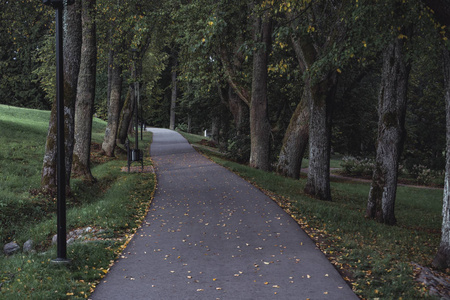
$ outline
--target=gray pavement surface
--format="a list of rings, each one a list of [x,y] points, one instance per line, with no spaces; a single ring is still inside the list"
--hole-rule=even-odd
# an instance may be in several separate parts
[[[91,298],[96,299],[294,299],[358,299],[336,270],[294,220],[266,195],[236,175],[199,154],[191,147],[183,137],[174,131],[150,128],[154,134],[151,155],[156,167],[158,185],[152,205],[143,225],[137,232],[121,256],[97,287]]]

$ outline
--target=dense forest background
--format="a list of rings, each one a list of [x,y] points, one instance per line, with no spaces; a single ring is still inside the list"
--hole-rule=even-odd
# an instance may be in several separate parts
[[[233,52],[234,76],[248,86],[251,79],[252,41],[250,24],[247,20],[253,13],[246,2],[166,1],[162,4],[147,1],[146,5],[127,1],[97,1],[98,68],[95,101],[95,115],[107,120],[108,53],[112,39],[125,45],[122,50],[124,90],[133,79],[133,43],[147,48],[142,58],[141,91],[141,117],[149,126],[170,127],[170,105],[172,94],[172,74],[176,59],[177,84],[176,127],[188,131],[197,133],[220,125],[220,140],[224,147],[233,150],[236,142],[241,149],[249,148],[249,138],[236,138],[237,128],[219,90],[226,89],[225,71],[219,50]],[[375,156],[378,117],[377,106],[385,35],[398,33],[391,27],[406,20],[416,19],[411,35],[403,38],[408,42],[408,58],[411,62],[411,71],[408,89],[408,106],[405,125],[407,134],[401,164],[410,169],[419,165],[436,170],[443,170],[445,151],[445,108],[443,94],[442,64],[437,45],[443,41],[437,23],[432,22],[432,11],[416,1],[406,1],[408,14],[396,21],[389,18],[390,1],[351,1],[342,13],[348,32],[340,53],[324,53],[321,64],[331,64],[339,70],[339,81],[333,106],[332,151],[339,154],[369,157]],[[49,109],[55,96],[54,68],[54,23],[52,11],[35,1],[7,1],[2,4],[0,83],[0,103],[30,108]],[[265,1],[274,15],[272,43],[268,65],[268,109],[271,137],[271,161],[275,162],[280,151],[282,141],[292,115],[301,98],[304,75],[300,70],[291,39],[294,10],[306,11],[310,1]],[[114,22],[119,30],[112,33],[111,27]],[[248,111],[241,122],[249,122]],[[127,95],[124,91],[122,102]]]

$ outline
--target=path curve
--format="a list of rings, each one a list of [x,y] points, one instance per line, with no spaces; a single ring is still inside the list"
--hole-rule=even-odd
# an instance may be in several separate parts
[[[257,189],[233,173],[207,159],[195,151],[180,134],[170,130],[150,128],[154,135],[150,152],[156,167],[158,186],[152,205],[144,223],[105,278],[100,283],[91,297],[93,299],[291,299],[358,299],[340,275],[293,219],[284,212],[279,206]]]

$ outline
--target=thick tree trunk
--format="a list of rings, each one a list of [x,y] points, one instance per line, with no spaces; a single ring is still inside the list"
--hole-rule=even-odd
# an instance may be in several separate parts
[[[268,76],[267,71],[269,51],[271,44],[272,23],[268,16],[255,16],[254,30],[255,37],[254,39],[257,44],[253,59],[252,95],[251,97],[250,116],[251,149],[250,158],[250,166],[256,168],[268,171],[270,170],[270,126],[268,116],[268,110],[267,87]]]
[[[311,89],[308,79],[305,83],[302,97],[294,113],[291,118],[290,123],[285,134],[277,165],[277,172],[281,174],[292,178],[299,179],[302,161],[305,151],[308,145],[309,133]]]
[[[110,86],[111,86],[109,103],[108,110],[108,117],[107,126],[105,131],[104,140],[102,146],[102,150],[106,156],[114,157],[114,151],[116,144],[116,140],[118,125],[119,117],[121,106],[122,78],[121,74],[122,72],[122,67],[118,61],[119,60],[115,57],[113,64],[109,66],[110,70]]]
[[[121,112],[118,130],[117,143],[121,144],[125,144],[128,134],[128,130],[133,119],[133,115],[135,103],[134,98],[135,97],[134,92],[134,84],[129,86],[127,95]]]
[[[171,96],[170,117],[170,122],[169,129],[174,130],[175,128],[176,110],[177,90],[177,59],[174,53],[173,57],[174,61],[172,72],[172,89]]]
[[[321,81],[312,85],[311,90],[310,115],[309,156],[308,177],[304,192],[319,199],[331,201],[330,176],[330,162],[331,140],[331,131],[332,109],[337,83],[337,77],[334,71]]]
[[[402,150],[406,132],[404,126],[406,110],[407,88],[410,67],[405,63],[403,55],[403,43],[401,39],[396,39],[386,48],[383,58],[383,67],[379,98],[379,104],[378,141],[375,165],[366,213],[366,217],[375,219],[379,222],[391,225],[396,223],[394,211],[397,184],[398,166],[399,160]]]
[[[446,158],[445,175],[443,199],[442,217],[443,217],[442,221],[441,238],[439,249],[433,261],[433,266],[439,269],[446,269],[450,267],[450,53],[447,48],[443,47],[443,55],[444,87],[444,94],[446,106]]]
[[[78,79],[77,93],[75,115],[75,141],[73,157],[73,166],[72,173],[76,176],[80,176],[89,181],[95,181],[90,169],[90,153],[92,126],[92,119],[95,95],[96,73],[96,63],[97,59],[95,13],[95,6],[96,0],[87,0],[82,2],[82,37],[81,58],[80,71]]]
[[[77,83],[80,65],[81,47],[81,16],[80,12],[81,6],[81,1],[77,0],[74,5],[69,6],[64,9],[64,28],[70,29],[70,32],[65,32],[63,44],[64,68],[64,104],[65,157],[66,179],[66,191],[70,192],[70,177],[72,165],[72,158],[74,143],[74,113],[77,87]],[[57,135],[56,112],[56,101],[53,102],[51,113],[45,151],[41,181],[41,186],[44,193],[55,194],[57,189],[57,157]]]

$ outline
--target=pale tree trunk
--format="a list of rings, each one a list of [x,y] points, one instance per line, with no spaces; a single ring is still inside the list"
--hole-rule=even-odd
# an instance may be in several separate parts
[[[75,115],[75,141],[73,157],[73,166],[72,173],[76,176],[80,176],[89,181],[95,181],[90,169],[90,153],[92,126],[92,119],[95,95],[96,73],[96,63],[97,59],[95,13],[95,8],[96,0],[87,0],[82,2],[82,37],[81,58],[80,71],[78,79],[77,93]]]
[[[250,109],[250,131],[251,141],[250,166],[256,168],[267,171],[270,171],[270,132],[271,130],[268,117],[268,109],[267,88],[268,76],[267,72],[268,60],[271,44],[272,22],[268,15],[262,16],[255,16],[254,27],[254,40],[257,44],[253,59],[252,95]]]
[[[290,123],[285,133],[276,168],[278,173],[292,178],[299,179],[300,175],[302,160],[308,144],[309,136],[309,132],[311,96],[311,92],[310,79],[306,79],[304,83],[302,98],[297,106],[295,111],[291,118]],[[312,40],[306,39],[309,43],[305,43],[304,39],[299,39],[292,36],[291,38],[294,51],[298,61],[300,70],[303,74],[310,65],[314,62],[316,50],[312,46]],[[305,56],[304,52],[312,53],[309,57]],[[291,24],[293,30],[295,31],[297,25]],[[292,14],[288,18],[294,18]],[[308,57],[312,59],[307,60]]]
[[[177,90],[177,59],[176,54],[173,54],[174,64],[173,63],[172,74],[172,91],[171,96],[170,117],[170,124],[169,129],[174,130],[175,128],[176,110]]]
[[[80,12],[81,6],[81,1],[77,0],[74,5],[67,6],[64,10],[64,28],[69,29],[64,34],[63,47],[64,65],[63,63],[64,89],[64,120],[65,142],[65,157],[66,179],[66,191],[70,193],[70,177],[72,165],[72,158],[74,143],[74,114],[77,86],[78,75],[80,66],[81,44],[81,16]],[[44,193],[55,194],[57,190],[57,140],[56,101],[54,101],[52,107],[43,163],[43,167],[41,181],[41,188]]]
[[[110,70],[110,96],[108,108],[108,117],[107,126],[105,131],[104,140],[102,144],[102,150],[104,154],[108,156],[113,157],[116,144],[116,140],[119,118],[121,103],[122,81],[122,67],[118,61],[118,59],[113,52],[113,64],[109,66]]]
[[[134,90],[134,84],[129,86],[127,95],[121,112],[118,130],[117,143],[121,144],[125,144],[128,134],[128,130],[131,122],[132,122],[135,103],[134,99],[135,95]]]
[[[302,98],[297,106],[295,111],[291,118],[290,123],[286,131],[276,168],[278,173],[292,178],[299,179],[301,169],[302,159],[308,145],[309,133],[309,123],[311,95],[311,88],[308,80],[306,80],[304,88]]]
[[[319,199],[324,200],[331,201],[330,176],[331,130],[332,108],[336,90],[337,80],[337,74],[332,70],[327,77],[312,85],[311,90],[310,114],[309,139],[309,158],[308,177],[304,192]]]
[[[450,267],[450,54],[448,49],[443,46],[443,55],[444,87],[444,93],[446,108],[446,158],[445,175],[443,199],[441,237],[440,245],[437,253],[433,261],[433,266],[439,269],[446,269]]]
[[[394,225],[396,221],[394,210],[397,185],[398,167],[406,132],[404,126],[406,110],[407,94],[407,88],[410,66],[404,61],[403,50],[403,41],[400,39],[395,39],[386,49],[383,56],[383,66],[379,98],[378,111],[379,116],[378,127],[378,140],[376,156],[375,167],[373,174],[366,213],[366,217],[374,219],[384,224]]]

